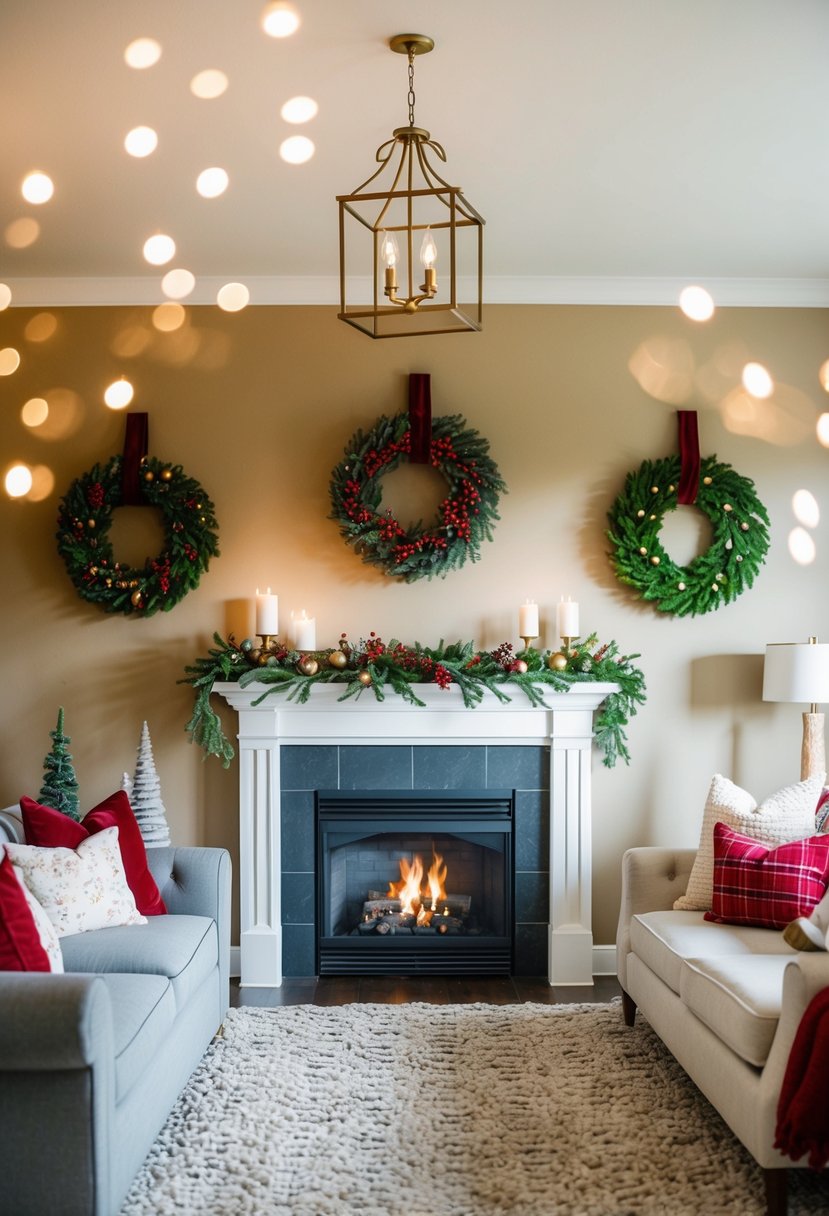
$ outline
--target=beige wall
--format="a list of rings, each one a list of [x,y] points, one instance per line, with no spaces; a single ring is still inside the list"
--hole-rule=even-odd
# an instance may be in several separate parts
[[[305,606],[317,618],[319,645],[333,644],[341,630],[425,642],[472,638],[486,648],[516,636],[518,603],[531,596],[543,606],[544,644],[551,644],[555,602],[563,592],[580,601],[582,625],[642,655],[649,700],[630,728],[631,765],[608,771],[594,763],[595,938],[599,944],[613,941],[622,850],[643,843],[695,844],[710,775],[720,770],[761,796],[799,776],[799,709],[760,702],[764,643],[828,635],[826,524],[816,528],[817,561],[801,568],[787,555],[792,493],[803,485],[822,498],[829,455],[814,439],[814,421],[827,402],[816,375],[829,350],[826,313],[815,310],[723,310],[706,326],[694,326],[671,308],[489,307],[483,334],[374,342],[338,322],[329,308],[258,307],[230,317],[211,308],[191,309],[185,329],[165,336],[152,329],[150,308],[54,309],[55,334],[38,342],[41,310],[10,310],[0,315],[0,344],[21,350],[21,368],[0,381],[0,464],[19,458],[52,471],[55,490],[41,502],[0,500],[4,693],[0,710],[0,806],[37,791],[58,705],[64,705],[84,811],[118,786],[123,769],[132,772],[141,721],[147,718],[175,843],[222,844],[237,850],[237,774],[189,747],[183,728],[192,707],[190,689],[176,684],[185,664],[204,652],[214,630],[251,631],[253,589],[269,583],[279,592],[281,616]],[[434,413],[461,412],[487,439],[509,487],[495,538],[479,562],[438,581],[397,587],[355,558],[328,517],[328,476],[354,429],[405,407],[407,374],[431,372]],[[102,405],[103,388],[122,372],[137,386],[133,408],[150,412],[150,453],[184,466],[207,490],[216,505],[222,554],[201,582],[172,612],[142,621],[107,615],[77,597],[54,547],[56,503],[73,479],[122,449],[124,418]],[[639,604],[616,582],[606,558],[605,515],[630,468],[675,451],[677,404],[700,410],[701,447],[753,479],[772,519],[772,550],[755,586],[733,604],[700,619],[671,619]],[[767,363],[784,387],[751,418],[731,391],[746,357]],[[32,396],[46,396],[53,407],[48,425],[31,432],[20,421],[20,408]],[[153,535],[134,553],[140,523],[119,516],[124,559],[158,551]],[[736,434],[724,424],[723,409],[742,427],[762,434]],[[675,534],[675,557],[689,537]]]

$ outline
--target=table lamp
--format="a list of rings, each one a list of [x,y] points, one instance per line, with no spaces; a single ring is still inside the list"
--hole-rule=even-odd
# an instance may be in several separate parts
[[[818,711],[818,703],[829,701],[829,644],[818,644],[816,637],[812,637],[806,643],[767,644],[764,664],[763,701],[810,703],[810,711],[803,713],[803,737],[801,755],[801,781],[825,771],[824,714]]]

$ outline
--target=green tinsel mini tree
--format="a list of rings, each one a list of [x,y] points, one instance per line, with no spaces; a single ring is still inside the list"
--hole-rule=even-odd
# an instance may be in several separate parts
[[[38,796],[41,803],[65,814],[76,821],[80,819],[78,792],[78,785],[68,747],[72,739],[64,734],[64,708],[59,707],[56,729],[49,732],[53,742],[51,752],[44,758],[44,781]]]

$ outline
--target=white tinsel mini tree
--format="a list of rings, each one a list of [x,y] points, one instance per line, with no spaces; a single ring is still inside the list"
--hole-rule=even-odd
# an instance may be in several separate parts
[[[133,780],[124,772],[121,787],[127,792],[146,847],[160,847],[171,843],[165,808],[161,798],[160,783],[154,761],[148,723],[144,721],[137,753],[137,762]]]

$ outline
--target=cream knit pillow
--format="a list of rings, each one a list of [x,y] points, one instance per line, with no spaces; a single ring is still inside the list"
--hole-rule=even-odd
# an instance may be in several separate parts
[[[826,775],[822,773],[806,780],[784,788],[767,798],[759,806],[751,795],[720,774],[714,774],[705,807],[698,851],[689,879],[686,894],[675,901],[674,909],[708,911],[712,908],[714,860],[713,835],[714,825],[719,822],[764,844],[773,845],[805,838],[815,833],[815,809]]]

